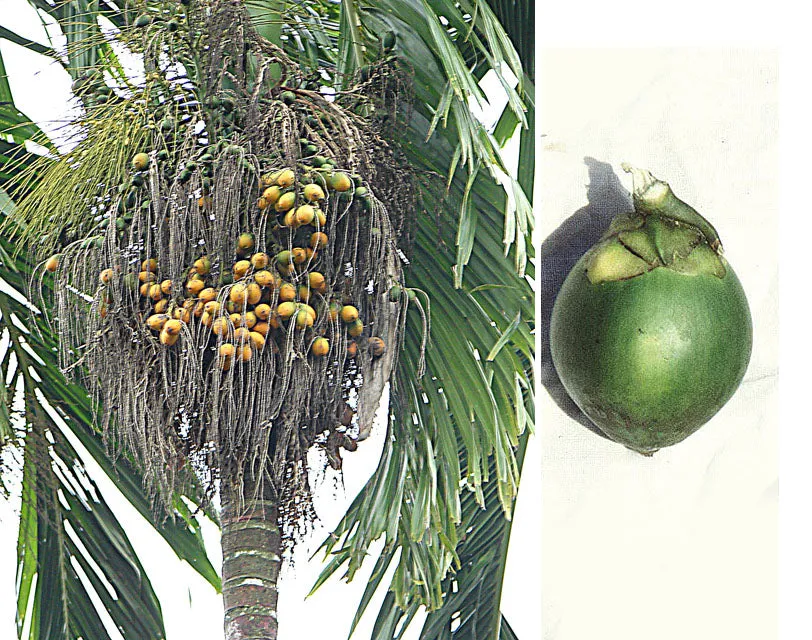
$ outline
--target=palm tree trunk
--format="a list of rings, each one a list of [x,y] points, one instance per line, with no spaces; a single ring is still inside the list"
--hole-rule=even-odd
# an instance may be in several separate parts
[[[228,488],[224,481],[221,494],[222,505],[221,520],[223,563],[223,595],[225,611],[224,626],[226,640],[277,640],[277,610],[278,594],[277,585],[282,559],[282,549],[277,506],[273,501],[255,498],[252,490],[244,489],[242,497]]]

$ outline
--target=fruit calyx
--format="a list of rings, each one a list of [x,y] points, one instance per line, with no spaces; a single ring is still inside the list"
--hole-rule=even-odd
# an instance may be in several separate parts
[[[616,216],[601,239],[591,250],[586,269],[586,275],[593,284],[630,279],[657,268],[667,268],[686,275],[711,275],[722,279],[726,272],[725,262],[721,255],[721,242],[713,226],[689,205],[678,199],[668,184],[654,177],[649,171],[638,169],[624,163],[621,168],[633,175],[633,196],[634,212]]]

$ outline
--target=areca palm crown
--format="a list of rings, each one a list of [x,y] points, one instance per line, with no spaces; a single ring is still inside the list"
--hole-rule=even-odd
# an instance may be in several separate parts
[[[533,119],[532,19],[526,3],[493,1],[389,0],[374,3],[193,0],[179,2],[29,1],[60,29],[67,47],[32,42],[4,29],[0,37],[59,61],[71,75],[81,114],[58,149],[16,108],[0,59],[3,181],[3,277],[9,285],[0,296],[3,327],[9,339],[1,364],[6,386],[0,421],[4,442],[22,452],[22,504],[19,542],[18,633],[29,638],[108,638],[96,606],[103,606],[126,638],[162,638],[160,606],[125,533],[97,492],[67,434],[74,435],[164,538],[225,596],[227,638],[276,637],[276,590],[280,560],[311,517],[311,451],[321,451],[323,464],[340,469],[369,434],[373,413],[389,385],[385,448],[374,473],[323,546],[328,561],[317,586],[339,571],[351,580],[376,540],[384,539],[353,627],[392,563],[396,565],[373,637],[397,638],[423,605],[428,611],[422,638],[513,638],[498,606],[512,510],[532,415],[532,231]],[[222,580],[206,557],[192,504],[221,524],[224,559]],[[495,126],[487,128],[476,115],[490,108],[479,83],[487,73],[499,83],[508,100]],[[519,172],[505,166],[500,149],[519,131]],[[276,205],[287,192],[293,207]]]

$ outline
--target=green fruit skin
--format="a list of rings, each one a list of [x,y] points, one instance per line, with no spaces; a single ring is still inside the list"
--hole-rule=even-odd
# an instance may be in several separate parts
[[[550,332],[551,357],[565,390],[584,413],[611,439],[645,455],[680,442],[696,431],[721,409],[739,386],[749,362],[752,346],[752,322],[746,298],[737,276],[725,261],[726,275],[721,279],[711,275],[686,275],[661,267],[626,280],[592,284],[585,275],[587,256],[583,256],[567,277],[554,304]]]

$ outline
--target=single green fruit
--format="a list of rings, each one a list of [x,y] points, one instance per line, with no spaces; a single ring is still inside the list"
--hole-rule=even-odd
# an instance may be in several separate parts
[[[390,302],[398,302],[402,299],[403,291],[399,285],[395,284],[390,288],[388,296]]]
[[[134,21],[134,26],[138,28],[143,28],[149,26],[152,22],[152,18],[147,15],[141,15]]]
[[[676,198],[668,185],[646,172],[623,167],[634,174],[634,213],[616,216],[605,236],[576,263],[563,284],[553,308],[550,337],[551,356],[563,386],[577,405],[609,438],[645,455],[684,440],[717,413],[738,388],[749,362],[752,346],[752,324],[746,297],[738,278],[721,254],[721,244],[713,227],[689,206]]]
[[[393,31],[387,31],[384,35],[382,39],[382,45],[384,50],[388,51],[393,49],[396,43],[396,33]]]
[[[291,91],[284,91],[280,94],[280,98],[285,105],[291,105],[295,102],[296,98],[295,94]]]

